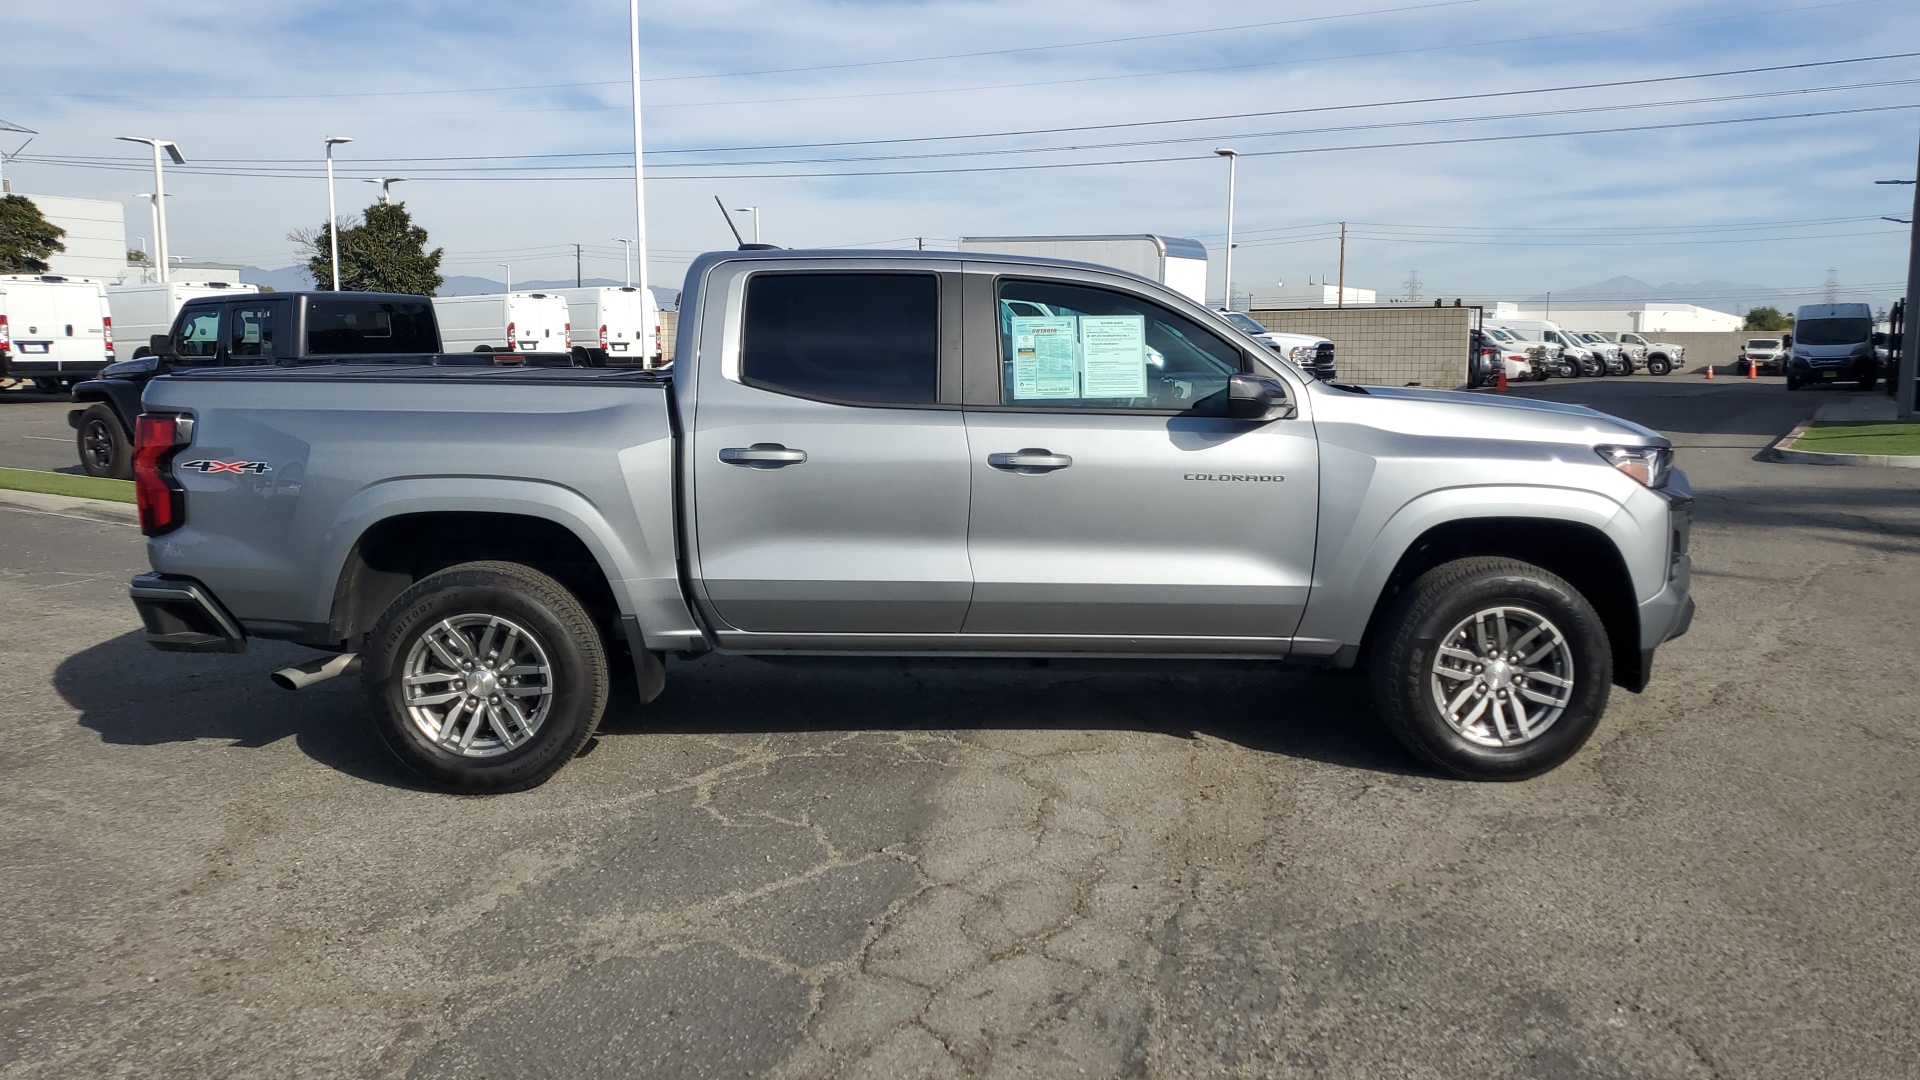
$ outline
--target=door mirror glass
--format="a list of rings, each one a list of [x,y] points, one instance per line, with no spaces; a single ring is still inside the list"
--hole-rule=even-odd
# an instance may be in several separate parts
[[[150,351],[156,356],[162,357],[175,355],[170,334],[161,333],[150,335],[148,346]]]
[[[1236,374],[1230,378],[1228,388],[1228,416],[1234,419],[1265,421],[1292,418],[1298,409],[1288,397],[1285,383],[1275,377],[1244,374]]]

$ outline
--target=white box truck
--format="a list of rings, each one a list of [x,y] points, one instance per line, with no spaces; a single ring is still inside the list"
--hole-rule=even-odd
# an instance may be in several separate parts
[[[222,282],[171,282],[107,286],[106,293],[113,322],[122,341],[131,346],[130,357],[137,358],[150,354],[148,343],[152,335],[168,333],[181,306],[188,300],[206,296],[259,293],[259,285]]]
[[[112,321],[104,285],[96,279],[50,275],[0,275],[0,380],[31,380],[40,391],[56,392],[94,374],[114,359]]]
[[[1205,246],[1196,240],[1150,234],[1129,234],[1125,235],[961,237],[958,249],[965,252],[1025,255],[1073,260],[1118,268],[1154,280],[1204,305],[1206,300],[1208,254]]]
[[[518,292],[432,298],[445,352],[570,352],[568,302],[556,292]]]
[[[594,366],[612,365],[660,368],[662,353],[661,326],[657,302],[649,291],[629,287],[588,287],[554,290],[566,300],[571,328],[571,344],[590,353]]]

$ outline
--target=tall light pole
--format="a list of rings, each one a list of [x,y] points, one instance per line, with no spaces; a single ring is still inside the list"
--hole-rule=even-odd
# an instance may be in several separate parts
[[[512,291],[512,281],[511,264],[504,263],[495,265],[506,270],[505,292],[510,295]]]
[[[636,231],[634,241],[636,249],[639,288],[644,294],[648,289],[646,222],[642,154],[642,88],[640,68],[639,0],[629,0],[630,14],[630,50],[635,179]]]
[[[156,244],[159,231],[159,200],[153,193],[139,193],[136,197],[146,199],[150,204],[150,218],[152,235],[156,236]],[[144,252],[148,256],[149,272],[152,268],[153,252]],[[147,280],[143,274],[143,283]]]
[[[332,136],[325,139],[329,215],[328,220],[328,230],[330,242],[330,259],[332,274],[332,290],[338,292],[341,288],[338,236],[338,222],[335,200],[333,158],[333,149],[335,145],[347,143],[353,141],[350,137]]]
[[[163,167],[161,154],[163,149],[175,164],[184,165],[184,158],[174,142],[150,137],[124,137],[116,137],[117,141],[127,141],[148,144],[152,148],[154,173],[154,190],[152,197],[155,207],[155,242],[161,283],[169,282],[168,239],[167,235]]]
[[[1920,192],[1920,165],[1916,166],[1916,181],[1879,181],[1884,184],[1909,184],[1915,187],[1914,211],[1908,222],[1911,228],[1908,278],[1905,298],[1901,350],[1896,391],[1896,417],[1902,421],[1915,421],[1916,368],[1920,368],[1920,333],[1916,333],[1916,316],[1920,316],[1915,300],[1920,297],[1920,223]]]
[[[1227,209],[1227,224],[1224,267],[1226,300],[1224,307],[1229,310],[1233,308],[1232,264],[1234,244],[1233,240],[1236,172],[1237,168],[1237,151],[1229,148],[1217,148],[1215,154],[1226,158],[1229,162],[1229,175]]]
[[[750,207],[735,208],[735,212],[750,212],[753,217],[753,242],[758,245],[761,241],[761,234],[759,212],[760,208],[756,206],[748,206]]]
[[[632,269],[630,257],[632,240],[626,238],[612,238],[623,245],[623,271],[626,287],[632,288]]]

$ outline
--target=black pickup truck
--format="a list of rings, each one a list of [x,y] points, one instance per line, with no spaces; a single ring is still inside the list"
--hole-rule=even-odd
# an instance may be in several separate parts
[[[186,301],[167,335],[154,335],[136,358],[109,364],[95,379],[75,385],[68,420],[75,432],[80,463],[89,475],[132,479],[132,435],[146,383],[169,370],[206,366],[374,362],[383,356],[418,364],[422,355],[441,353],[441,340],[432,301],[424,296],[385,293],[316,291],[210,296]],[[451,358],[454,362],[494,364],[505,358],[467,356]]]

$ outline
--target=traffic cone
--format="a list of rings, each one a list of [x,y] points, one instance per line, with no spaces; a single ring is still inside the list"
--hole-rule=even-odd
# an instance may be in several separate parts
[[[1715,378],[1714,367],[1710,362],[1706,367],[1705,372],[1705,379],[1709,381],[1713,380]]]
[[[1747,377],[1750,379],[1757,379],[1757,362],[1750,359],[1747,362]]]
[[[1496,380],[1496,391],[1500,393],[1504,393],[1508,392],[1508,378],[1503,364],[1498,372]]]

